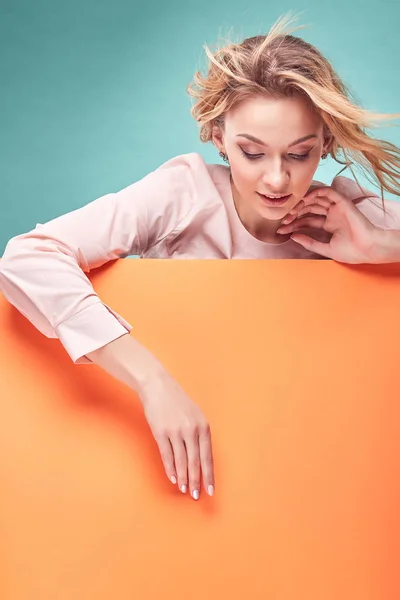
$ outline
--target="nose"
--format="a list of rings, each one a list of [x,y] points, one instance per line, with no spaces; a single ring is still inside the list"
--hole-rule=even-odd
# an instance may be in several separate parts
[[[289,185],[289,173],[284,167],[281,160],[274,160],[276,161],[271,161],[263,175],[263,181],[264,189],[268,189],[270,193],[282,193],[286,191]]]

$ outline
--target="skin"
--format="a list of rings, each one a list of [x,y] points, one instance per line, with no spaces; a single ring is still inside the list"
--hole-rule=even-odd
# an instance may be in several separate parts
[[[323,122],[310,101],[301,95],[288,98],[275,98],[258,96],[243,101],[235,108],[229,111],[225,117],[223,129],[215,125],[213,131],[213,142],[219,150],[228,155],[231,171],[231,186],[236,209],[243,224],[252,235],[260,240],[272,243],[282,243],[289,237],[277,234],[283,218],[300,202],[309,189],[323,153],[327,151],[327,144],[324,135]],[[270,207],[265,205],[256,192],[263,194],[293,194],[287,203],[280,207]],[[262,142],[257,143],[239,135],[244,133],[257,138]],[[295,141],[313,135],[307,140],[292,145]],[[257,156],[254,158],[244,156],[243,152]]]
[[[394,263],[400,262],[400,231],[392,230],[385,230],[374,225],[354,205],[355,198],[345,196],[332,187],[325,186],[310,191],[283,221],[280,232],[290,234],[293,239],[304,247],[323,256],[343,263],[354,264],[366,263],[371,264]],[[329,233],[329,241],[323,242],[301,233],[304,227],[311,228],[315,231],[320,230]]]

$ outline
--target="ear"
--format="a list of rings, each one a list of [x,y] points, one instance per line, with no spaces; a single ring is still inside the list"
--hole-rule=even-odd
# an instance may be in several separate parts
[[[219,152],[224,151],[225,151],[224,144],[224,138],[223,133],[219,125],[214,125],[212,129],[212,140],[214,145],[215,145]]]
[[[329,154],[332,148],[333,142],[333,136],[329,130],[328,129],[326,125],[324,127],[324,137],[323,152]]]

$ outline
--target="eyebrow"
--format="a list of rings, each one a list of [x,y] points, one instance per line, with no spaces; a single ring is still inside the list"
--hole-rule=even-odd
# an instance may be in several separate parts
[[[237,135],[243,137],[244,137],[254,142],[262,145],[267,146],[269,146],[263,142],[263,141],[249,134],[241,133]],[[315,134],[311,134],[306,136],[305,136],[291,143],[288,147],[290,147],[313,138],[319,137]]]

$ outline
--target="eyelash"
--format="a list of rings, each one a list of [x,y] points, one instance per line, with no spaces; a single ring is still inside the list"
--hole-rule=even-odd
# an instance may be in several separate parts
[[[240,148],[241,151],[243,155],[247,158],[251,160],[255,160],[263,156],[262,154],[256,155],[251,154],[247,153],[243,150]],[[309,157],[310,153],[309,151],[307,154],[301,155],[290,154],[289,156],[295,160],[305,160]]]

